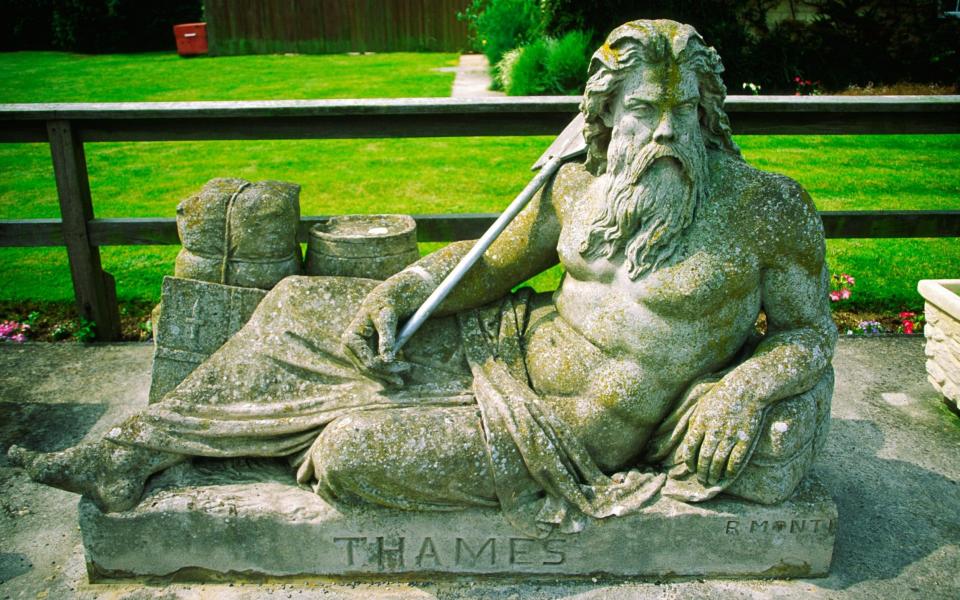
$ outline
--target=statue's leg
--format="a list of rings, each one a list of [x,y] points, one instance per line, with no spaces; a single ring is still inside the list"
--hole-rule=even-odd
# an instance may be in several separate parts
[[[304,394],[318,394],[320,404],[327,379],[308,371],[316,382],[307,389],[302,372],[294,368],[278,368],[275,357],[284,353],[280,345],[286,338],[277,332],[293,331],[301,339],[333,338],[351,313],[349,306],[357,304],[376,282],[361,280],[289,278],[277,286],[263,302],[252,322],[165,398],[114,427],[106,439],[57,452],[41,453],[14,446],[7,452],[12,463],[23,467],[34,481],[87,496],[106,512],[130,509],[139,501],[147,477],[195,455],[216,456],[257,455],[261,445],[265,447],[264,455],[282,455],[296,450],[296,442],[287,438],[303,437],[307,447],[321,425],[306,424],[303,432],[294,428],[285,436],[282,422],[268,431],[262,418],[252,425],[250,435],[239,439],[255,438],[258,431],[274,442],[268,447],[254,439],[245,446],[231,443],[237,428],[249,421],[247,412],[260,403],[271,403],[268,408],[276,407],[277,421],[298,414],[283,410],[291,389],[305,388]],[[286,353],[298,352],[295,358],[323,367],[323,358],[314,358],[309,347],[298,346]],[[354,372],[345,359],[330,369],[348,373]],[[337,291],[339,303],[329,300]],[[204,428],[191,425],[197,422],[206,423]],[[206,431],[211,439],[202,437]]]
[[[834,379],[831,368],[811,390],[779,402],[767,411],[757,446],[739,478],[726,489],[725,493],[763,504],[776,504],[789,498],[796,486],[808,472],[816,455],[822,447],[829,429],[831,399]]]
[[[13,464],[23,467],[34,481],[86,496],[105,512],[123,511],[133,507],[139,502],[145,482],[150,475],[186,460],[187,456],[144,448],[124,446],[105,440],[91,443],[83,443],[63,451],[48,453],[35,452],[13,445],[8,452],[8,457]]]
[[[288,456],[309,447],[323,427],[343,413],[392,402],[381,384],[358,373],[340,349],[339,336],[357,306],[377,282],[363,279],[288,277],[265,298],[247,325],[160,401],[114,427],[104,440],[49,454],[37,453],[15,447],[10,450],[11,462],[23,466],[35,481],[88,496],[106,511],[124,510],[136,505],[148,476],[193,456],[225,458],[243,456]],[[452,318],[427,322],[420,335],[409,343],[410,354],[421,359],[412,371],[417,383],[443,384],[450,389],[469,372],[456,348],[458,331]]]
[[[325,429],[314,446],[312,459],[321,494],[345,500],[359,499],[376,504],[410,510],[449,510],[472,506],[499,506],[477,406],[458,407],[412,407],[361,412],[338,419]]]

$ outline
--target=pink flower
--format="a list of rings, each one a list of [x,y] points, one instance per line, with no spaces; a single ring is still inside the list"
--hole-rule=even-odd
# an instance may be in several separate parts
[[[829,294],[830,300],[835,302],[840,300],[841,299],[840,294],[840,292],[836,291],[831,291]]]
[[[23,333],[19,333],[15,335],[13,335],[10,339],[13,341],[17,343],[22,343],[26,341],[26,337]]]
[[[851,276],[847,274],[843,273],[845,274],[841,274],[842,279],[847,283],[852,286],[855,285],[855,279]]]
[[[914,334],[914,323],[911,321],[906,321],[903,325],[903,332],[906,334],[910,335]]]
[[[908,319],[913,317],[916,316],[916,313],[907,311],[904,311],[899,313],[899,318],[902,320]]]
[[[850,290],[845,288],[844,289],[840,291],[840,296],[842,299],[846,299],[850,298],[851,294]]]

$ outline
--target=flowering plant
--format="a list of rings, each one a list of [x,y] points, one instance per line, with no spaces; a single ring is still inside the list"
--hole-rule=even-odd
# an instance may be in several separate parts
[[[924,316],[910,311],[901,311],[898,316],[901,324],[898,327],[897,332],[909,335],[913,335],[919,328],[922,332],[922,325],[924,321]]]
[[[852,294],[851,290],[855,285],[855,279],[848,274],[844,273],[831,275],[831,290],[829,293],[829,297],[832,302],[836,302],[849,299]]]
[[[23,323],[7,320],[0,323],[0,341],[11,341],[17,343],[24,343],[31,328],[28,323]]]
[[[813,81],[796,76],[794,79],[795,89],[795,96],[808,95],[820,95],[821,92],[819,88],[820,81]]]
[[[884,332],[882,325],[878,321],[868,320],[866,321],[860,321],[857,326],[857,330],[854,332],[854,335],[872,336],[883,334]]]
[[[752,94],[752,95],[756,96],[760,95],[761,87],[760,85],[750,82],[744,82],[741,87],[745,90],[749,90]]]

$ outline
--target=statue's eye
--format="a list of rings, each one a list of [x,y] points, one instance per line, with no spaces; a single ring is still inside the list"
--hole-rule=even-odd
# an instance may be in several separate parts
[[[690,115],[696,111],[697,103],[692,101],[690,102],[686,102],[677,106],[675,112],[679,115]]]
[[[656,113],[656,109],[650,102],[635,101],[630,105],[630,109],[639,116],[643,117],[652,115]]]

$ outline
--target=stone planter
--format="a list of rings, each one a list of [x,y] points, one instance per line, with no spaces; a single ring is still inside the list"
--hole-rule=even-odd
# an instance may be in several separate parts
[[[950,280],[921,280],[918,285],[918,290],[925,300],[925,314],[926,324],[924,330],[926,341],[925,349],[928,379],[935,388],[942,393],[946,400],[956,410],[960,404],[960,278]]]

